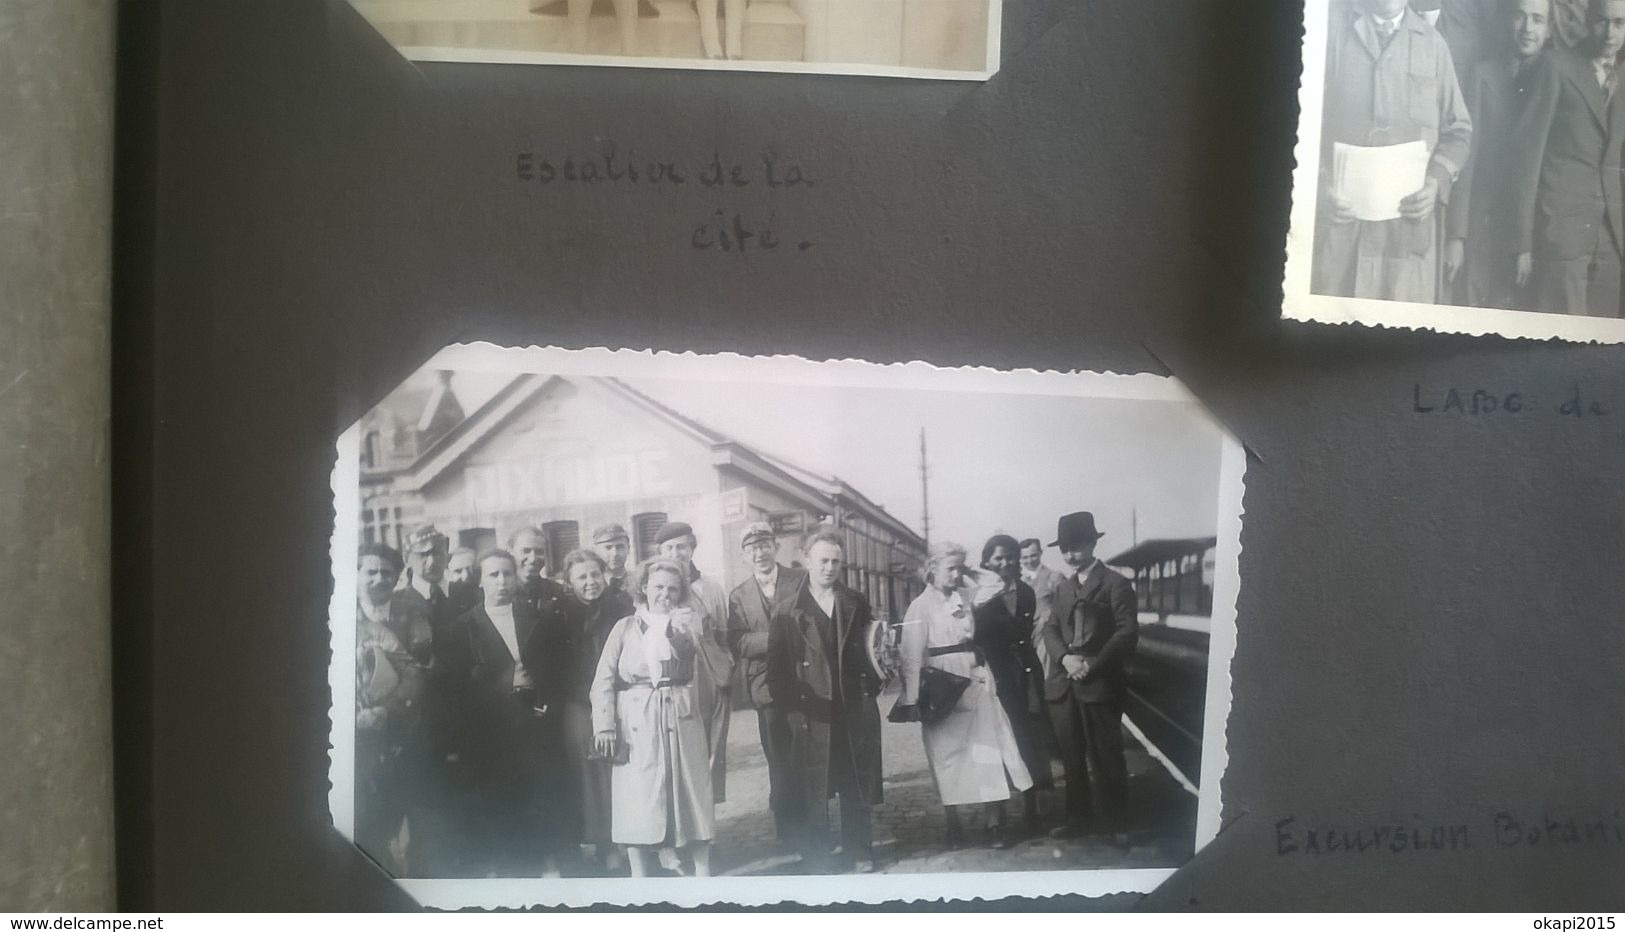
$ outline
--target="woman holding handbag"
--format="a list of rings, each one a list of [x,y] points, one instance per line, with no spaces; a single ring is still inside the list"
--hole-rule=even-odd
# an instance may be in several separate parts
[[[911,603],[903,619],[901,652],[902,696],[891,717],[893,721],[921,720],[924,745],[935,786],[944,805],[949,847],[960,846],[965,838],[959,807],[981,804],[991,845],[1000,848],[1007,846],[1004,805],[1013,790],[1024,792],[1034,785],[999,697],[993,676],[974,640],[974,584],[966,577],[966,548],[944,541],[934,546],[922,572],[927,589]]]
[[[714,810],[706,736],[694,688],[700,622],[689,605],[690,587],[683,566],[658,557],[642,564],[633,591],[637,611],[617,622],[607,638],[591,689],[595,753],[611,760],[611,840],[626,846],[632,877],[647,876],[646,851],[650,847],[686,850],[691,856],[696,876],[710,876],[710,844],[714,831]]]

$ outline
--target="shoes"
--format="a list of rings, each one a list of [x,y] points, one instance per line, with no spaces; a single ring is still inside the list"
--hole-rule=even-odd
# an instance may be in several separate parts
[[[876,862],[872,859],[859,859],[853,863],[851,872],[859,874],[871,874],[876,872]]]
[[[988,836],[991,848],[998,850],[1008,849],[1010,843],[1005,826],[1002,824],[988,827]]]
[[[1073,824],[1065,824],[1049,831],[1048,836],[1053,839],[1075,839],[1084,837],[1087,833],[1086,828],[1082,826]]]

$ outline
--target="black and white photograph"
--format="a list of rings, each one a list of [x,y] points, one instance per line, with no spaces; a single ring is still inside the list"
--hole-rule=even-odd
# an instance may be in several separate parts
[[[458,345],[438,353],[338,439],[334,484],[331,810],[337,827],[425,906],[825,902],[1150,891],[1216,834],[1235,626],[1243,451],[1178,381],[1165,376],[937,368],[928,364]]]
[[[1306,6],[1300,129],[1283,310],[1291,318],[1604,342],[1625,341],[1621,294],[1625,223],[1620,163],[1625,146],[1625,98],[1616,75],[1625,41],[1625,0],[1312,0]]]
[[[998,71],[1003,0],[350,0],[357,10],[408,59],[429,61],[591,65],[869,75],[982,81]]]

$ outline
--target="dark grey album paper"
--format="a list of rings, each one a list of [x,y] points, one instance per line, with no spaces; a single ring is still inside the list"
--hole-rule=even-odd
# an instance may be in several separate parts
[[[1621,154],[1625,149],[1625,97],[1616,68],[1625,42],[1625,0],[1483,0],[1479,2],[1411,2],[1404,0],[1310,0],[1305,9],[1300,121],[1283,310],[1292,319],[1428,328],[1466,333],[1608,342],[1625,341],[1621,312],[1622,259],[1625,255],[1625,205],[1621,182]]]
[[[336,826],[425,905],[758,904],[1097,894],[1152,890],[1217,834],[1230,693],[1244,458],[1240,447],[1172,377],[603,350],[507,349],[479,343],[442,350],[339,438],[334,476],[330,808]]]
[[[869,75],[966,80],[984,80],[998,70],[1003,0],[351,0],[357,10],[408,58],[425,61],[595,65]]]

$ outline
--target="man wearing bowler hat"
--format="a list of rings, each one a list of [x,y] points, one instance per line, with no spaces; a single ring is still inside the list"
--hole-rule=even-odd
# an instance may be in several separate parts
[[[733,589],[728,598],[728,642],[743,669],[743,680],[750,702],[757,711],[760,738],[768,766],[770,806],[781,841],[788,840],[793,819],[786,789],[791,779],[791,725],[788,711],[773,704],[767,681],[769,636],[774,620],[792,615],[807,581],[807,572],[778,563],[778,542],[772,526],[764,522],[753,522],[745,527],[740,538],[741,551],[753,574]]]
[[[1059,518],[1056,546],[1073,572],[1062,580],[1056,590],[1051,616],[1043,623],[1042,637],[1046,650],[1045,697],[1064,766],[1066,823],[1050,833],[1059,838],[1077,837],[1091,831],[1111,835],[1115,844],[1126,844],[1122,815],[1127,776],[1121,727],[1125,690],[1125,664],[1137,643],[1137,598],[1130,582],[1094,557],[1100,535],[1091,512],[1075,512]]]

